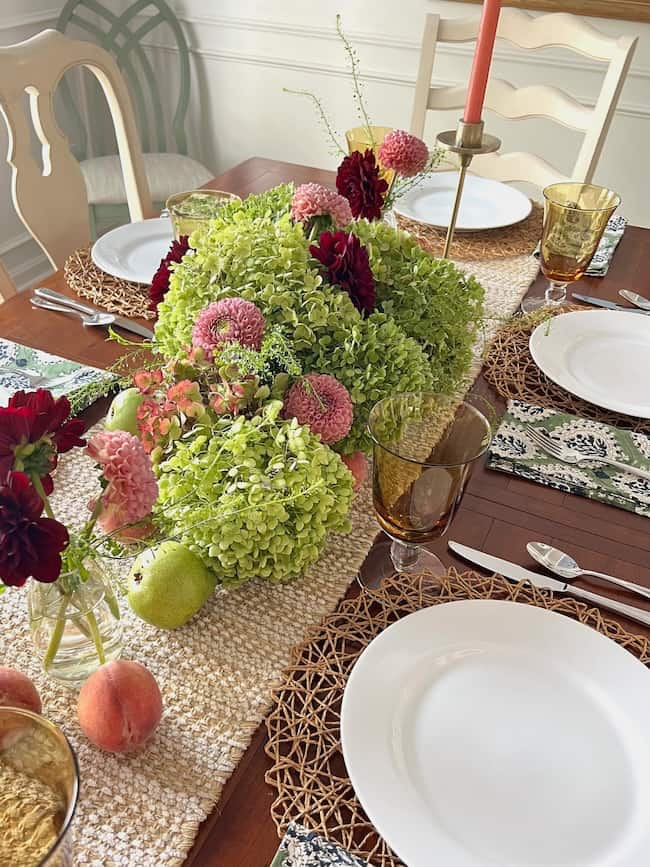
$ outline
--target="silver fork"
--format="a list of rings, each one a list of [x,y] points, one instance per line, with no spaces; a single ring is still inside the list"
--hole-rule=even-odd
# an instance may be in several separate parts
[[[637,476],[650,482],[650,472],[599,454],[593,453],[589,454],[572,449],[559,442],[548,434],[528,425],[525,429],[528,436],[537,447],[549,455],[567,464],[579,465],[593,461],[615,467],[620,470]]]

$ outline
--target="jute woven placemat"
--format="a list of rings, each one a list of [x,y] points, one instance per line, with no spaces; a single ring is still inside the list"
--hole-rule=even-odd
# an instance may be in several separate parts
[[[267,720],[269,739],[266,751],[274,764],[265,777],[278,793],[271,810],[279,832],[283,833],[290,821],[298,821],[379,867],[402,867],[402,863],[377,834],[357,800],[346,772],[340,745],[340,709],[344,689],[353,666],[364,649],[383,630],[404,616],[428,606],[465,599],[497,599],[529,604],[561,613],[592,627],[630,651],[646,665],[650,665],[650,645],[646,639],[629,633],[594,609],[574,600],[554,598],[550,592],[523,585],[514,585],[499,577],[485,578],[473,572],[460,574],[452,570],[437,584],[427,576],[409,578],[402,576],[386,581],[378,592],[365,591],[357,598],[343,602],[302,645],[293,651],[293,660],[276,695],[275,705]]]
[[[534,362],[529,350],[529,337],[539,320],[532,316],[513,320],[497,331],[491,342],[483,363],[483,376],[505,400],[514,399],[557,410],[625,429],[650,434],[650,420],[645,420],[603,409],[571,394],[547,378]],[[584,310],[584,307],[567,306],[553,315],[557,315],[574,310]]]
[[[114,277],[101,270],[93,263],[89,249],[85,248],[76,251],[67,259],[64,268],[64,274],[67,284],[80,296],[88,299],[110,312],[131,318],[140,317],[151,320],[155,319],[155,313],[148,308],[149,299],[147,286]]]
[[[455,261],[470,262],[509,258],[515,256],[532,254],[541,236],[543,217],[543,206],[533,202],[531,214],[524,220],[512,226],[476,232],[455,232],[449,256]],[[442,255],[446,237],[446,229],[435,228],[395,213],[397,225],[415,237],[424,249],[436,256]]]

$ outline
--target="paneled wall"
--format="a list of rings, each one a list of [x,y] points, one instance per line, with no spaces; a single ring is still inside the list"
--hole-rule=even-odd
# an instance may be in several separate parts
[[[312,90],[319,95],[339,133],[357,122],[345,54],[333,27],[337,8],[360,57],[367,101],[374,122],[408,128],[423,16],[428,10],[451,16],[477,16],[480,11],[476,5],[437,0],[348,0],[335,6],[301,0],[170,0],[186,31],[191,46],[193,79],[188,127],[191,153],[217,173],[250,156],[258,155],[332,168],[337,161],[308,101],[283,92],[283,87]],[[618,189],[623,197],[621,212],[637,224],[650,225],[649,194],[643,137],[650,129],[650,24],[591,19],[594,24],[612,35],[639,34],[640,42],[595,180]],[[561,86],[587,104],[593,104],[602,79],[602,65],[552,48],[531,54],[499,41],[494,62],[494,74],[519,85],[543,82]],[[487,127],[502,137],[508,150],[535,149],[564,171],[569,171],[576,156],[578,134],[545,121],[514,122],[487,116]],[[6,166],[0,165],[0,254],[19,284],[28,285],[46,269],[35,244],[29,241],[11,211]],[[53,24],[60,9],[44,5],[48,0],[3,0],[0,16],[0,42],[7,44]],[[471,62],[472,46],[441,47],[434,72],[439,83],[467,81]],[[163,91],[173,92],[176,83],[174,51],[162,34],[153,36],[150,49]],[[431,115],[427,134],[431,141],[438,130],[454,126],[455,116]],[[103,0],[114,9],[123,7],[128,0]],[[0,149],[5,146],[4,129],[0,129]]]

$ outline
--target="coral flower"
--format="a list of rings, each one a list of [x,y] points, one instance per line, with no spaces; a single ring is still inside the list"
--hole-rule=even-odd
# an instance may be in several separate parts
[[[170,263],[176,263],[180,262],[189,249],[188,236],[181,236],[178,240],[174,240],[167,255],[162,259],[158,268],[152,279],[149,289],[149,309],[156,310],[168,290],[171,273]]]
[[[41,582],[50,583],[58,579],[61,569],[61,553],[69,542],[68,532],[64,525],[53,519],[41,516],[44,504],[26,474],[21,472],[10,472],[0,483],[0,579],[7,586],[22,586],[30,576]]]
[[[13,469],[27,473],[30,477],[39,476],[48,495],[52,490],[52,481],[49,475],[56,466],[58,453],[66,452],[76,446],[84,446],[86,441],[81,438],[85,425],[81,419],[69,419],[71,405],[66,397],[55,399],[49,390],[39,389],[33,392],[18,391],[10,398],[7,407],[0,408],[0,479]]]
[[[361,450],[349,455],[342,455],[341,459],[353,475],[354,481],[354,489],[355,491],[364,483],[367,473],[367,458]]]
[[[398,174],[407,177],[416,175],[423,171],[427,164],[429,155],[427,146],[421,139],[402,130],[394,130],[386,136],[379,151],[379,161],[383,167],[393,170]]]
[[[87,454],[99,464],[106,484],[100,498],[102,506],[98,522],[105,532],[110,533],[123,526],[137,522],[149,515],[158,495],[157,483],[152,470],[150,461],[137,437],[123,431],[103,431],[95,434],[91,439],[86,450]],[[95,509],[96,501],[88,505],[90,509]]]
[[[238,297],[230,297],[210,304],[199,313],[192,331],[192,343],[195,348],[201,348],[205,351],[207,360],[212,360],[212,352],[223,344],[235,342],[245,347],[260,350],[265,327],[264,317],[254,303]]]
[[[322,442],[331,445],[346,436],[351,427],[353,419],[353,404],[347,389],[332,376],[324,374],[308,374],[296,382],[288,391],[284,401],[283,414],[285,418],[295,417],[300,424],[307,425],[314,434],[320,435]]]
[[[310,253],[326,268],[326,278],[329,283],[340,287],[349,294],[355,306],[364,313],[371,313],[375,306],[376,298],[374,278],[370,267],[368,252],[355,235],[340,231],[333,233],[324,231],[319,238],[319,245],[310,245]]]
[[[380,219],[384,202],[384,197],[388,190],[389,185],[380,175],[373,151],[369,149],[363,153],[356,151],[344,158],[339,167],[336,179],[336,186],[339,193],[349,201],[353,218],[364,218],[369,220]]]
[[[352,214],[349,202],[345,197],[316,183],[307,183],[299,186],[296,190],[292,200],[291,213],[294,221],[307,222],[314,217],[324,215],[331,218],[335,226],[340,228],[349,224],[352,220]]]

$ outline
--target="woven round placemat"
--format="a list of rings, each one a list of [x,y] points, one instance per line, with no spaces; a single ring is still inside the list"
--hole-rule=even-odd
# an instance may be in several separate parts
[[[543,207],[534,202],[531,214],[524,220],[512,226],[476,232],[459,232],[455,233],[450,252],[450,258],[467,262],[506,258],[526,254],[532,254],[541,236],[543,217]],[[414,236],[423,248],[435,256],[440,256],[443,252],[446,235],[446,229],[435,228],[405,217],[395,214],[397,225]]]
[[[150,320],[155,319],[155,313],[148,308],[149,301],[148,290],[145,285],[113,277],[100,269],[93,263],[89,247],[75,251],[64,264],[64,274],[67,284],[79,295],[90,300],[110,312],[131,318],[141,317]]]
[[[530,334],[541,320],[534,315],[512,319],[496,333],[485,356],[482,372],[484,377],[504,399],[521,401],[575,415],[624,429],[650,434],[650,421],[603,409],[571,394],[547,378],[534,362],[529,350]],[[557,315],[587,308],[568,305],[552,315]]]
[[[408,614],[432,605],[464,599],[494,599],[515,601],[562,613],[595,629],[630,651],[646,665],[650,665],[650,645],[647,639],[629,633],[595,609],[575,600],[555,598],[550,592],[522,584],[514,585],[499,577],[485,578],[473,572],[460,574],[452,570],[437,583],[426,575],[407,578],[400,576],[385,582],[378,592],[365,591],[357,598],[343,602],[302,645],[294,650],[293,661],[275,695],[276,702],[267,722],[269,739],[266,750],[273,764],[266,776],[267,782],[278,791],[272,807],[272,815],[280,833],[284,832],[290,821],[296,821],[318,832],[379,867],[402,867],[402,863],[375,831],[356,798],[345,769],[340,746],[340,710],[343,693],[349,674],[362,651],[385,628]]]

